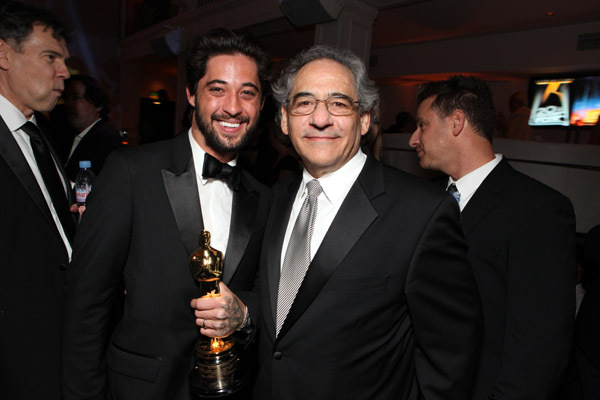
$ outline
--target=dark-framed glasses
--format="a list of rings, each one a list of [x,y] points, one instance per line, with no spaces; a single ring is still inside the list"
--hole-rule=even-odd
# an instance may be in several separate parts
[[[317,99],[311,95],[298,95],[291,99],[289,106],[289,112],[293,115],[299,116],[312,114],[316,109],[319,102],[324,102],[329,113],[336,116],[344,116],[352,114],[354,112],[355,106],[360,101],[355,101],[350,97],[342,95],[335,95],[331,96],[326,99]]]

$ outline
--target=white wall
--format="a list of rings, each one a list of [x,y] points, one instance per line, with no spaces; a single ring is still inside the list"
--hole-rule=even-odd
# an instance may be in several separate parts
[[[370,68],[371,77],[378,82],[384,107],[382,125],[386,127],[392,124],[396,113],[402,111],[416,112],[415,94],[418,83],[410,84],[410,79],[442,79],[441,74],[471,73],[483,76],[493,90],[496,109],[508,117],[508,97],[517,90],[527,93],[529,76],[551,73],[584,71],[589,72],[595,71],[600,72],[600,49],[580,51],[576,51],[578,34],[600,32],[600,21],[586,23],[550,28],[494,34],[409,44],[372,49],[372,54],[377,60],[376,66]],[[537,129],[538,134],[542,139],[552,141],[564,141],[566,130],[551,130]],[[403,76],[407,77],[406,82],[401,82]],[[399,82],[395,84],[386,82]]]

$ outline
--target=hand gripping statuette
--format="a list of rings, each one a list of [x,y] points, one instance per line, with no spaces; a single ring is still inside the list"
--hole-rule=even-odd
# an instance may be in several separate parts
[[[213,338],[202,336],[195,342],[194,355],[195,365],[190,374],[190,387],[192,394],[198,398],[217,398],[229,396],[241,389],[244,385],[247,377],[239,368],[240,362],[234,341],[227,337]],[[192,274],[200,289],[200,297],[220,297],[219,283],[223,270],[223,253],[210,246],[211,237],[209,231],[203,230],[200,235],[200,246],[190,257],[190,266]]]

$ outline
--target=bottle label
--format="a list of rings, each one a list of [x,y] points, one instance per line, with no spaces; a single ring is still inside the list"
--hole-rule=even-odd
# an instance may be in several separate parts
[[[78,186],[75,188],[75,192],[76,202],[79,203],[85,203],[88,195],[92,188],[92,186],[90,185],[81,185],[83,186]]]

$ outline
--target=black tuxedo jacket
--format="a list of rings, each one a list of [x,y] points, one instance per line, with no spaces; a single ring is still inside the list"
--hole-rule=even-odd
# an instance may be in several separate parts
[[[91,161],[93,172],[98,175],[104,164],[106,158],[110,152],[122,147],[122,138],[116,130],[102,121],[98,121],[82,139],[71,156],[66,163],[65,167],[69,179],[74,183],[79,169],[79,161],[86,160]]]
[[[0,399],[60,399],[60,306],[64,284],[64,271],[68,262],[68,254],[41,190],[19,146],[4,121],[0,117],[0,183],[2,187],[0,204]]]
[[[292,205],[301,177],[294,176],[275,185],[273,189],[274,201],[266,228],[260,267],[261,325],[259,335],[260,370],[254,397],[261,400],[376,399],[465,399],[470,396],[478,360],[482,326],[480,300],[472,271],[466,259],[466,248],[459,225],[457,204],[436,187],[418,178],[382,165],[370,156],[349,192],[315,255],[279,335],[275,337],[275,319],[282,244]]]
[[[203,225],[192,155],[187,132],[170,140],[111,153],[94,187],[76,239],[73,260],[67,272],[68,282],[65,305],[64,344],[64,359],[65,399],[101,399],[106,395],[107,385],[114,399],[190,399],[188,377],[193,365],[193,344],[200,334],[190,304],[191,299],[198,297],[199,291],[190,272],[188,256],[199,246],[199,235]],[[237,295],[247,302],[244,293],[254,287],[263,232],[270,202],[270,191],[244,171],[241,190],[234,192],[230,236],[225,254],[223,280]],[[123,315],[110,338],[110,312],[123,280],[126,292]]]
[[[545,185],[515,170],[504,160],[495,167],[478,188],[462,212],[462,226],[469,248],[469,257],[481,292],[485,327],[482,356],[474,399],[552,399],[568,361],[575,311],[575,223],[572,205],[566,197]]]

